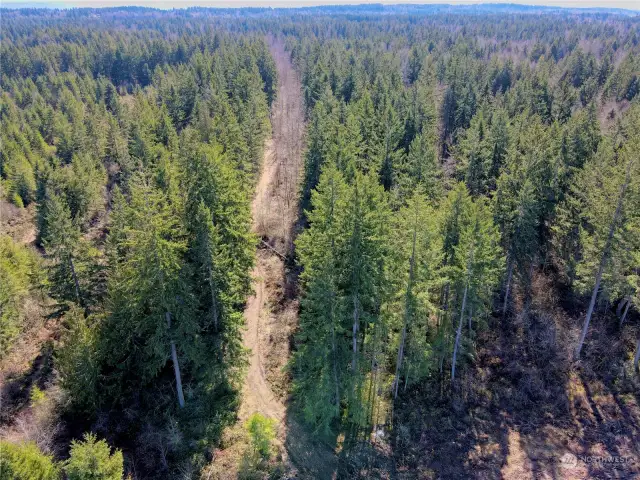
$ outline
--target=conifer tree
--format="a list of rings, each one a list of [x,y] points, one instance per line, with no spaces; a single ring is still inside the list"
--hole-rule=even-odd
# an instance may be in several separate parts
[[[98,440],[94,434],[86,433],[81,441],[73,441],[71,445],[70,457],[64,464],[64,470],[69,480],[121,480],[123,476],[123,456],[121,450],[116,450],[111,454],[111,449],[105,440]]]
[[[547,229],[560,197],[559,193],[563,168],[551,132],[534,117],[530,119],[525,116],[518,121],[530,123],[525,130],[523,122],[518,127],[518,133],[511,145],[507,156],[505,168],[498,179],[494,205],[495,219],[500,229],[503,245],[507,258],[507,266],[504,292],[503,317],[507,311],[514,272],[522,280],[527,298],[529,297],[530,276],[536,261],[540,260],[541,250],[549,236]]]
[[[617,271],[623,271],[632,267],[633,257],[630,253],[639,248],[638,241],[630,232],[631,224],[637,224],[640,210],[640,160],[638,153],[640,146],[635,138],[629,140],[619,152],[614,152],[607,141],[592,161],[587,163],[578,182],[578,193],[583,196],[584,208],[582,213],[585,226],[581,231],[581,242],[584,249],[583,260],[578,264],[577,271],[580,285],[588,286],[593,285],[589,304],[580,338],[575,353],[579,357],[586,337],[603,279],[606,277],[607,288],[611,288],[611,277]]]
[[[0,355],[4,356],[12,346],[14,340],[23,329],[24,307],[23,302],[33,285],[39,278],[40,264],[36,255],[14,241],[8,235],[0,235]]]
[[[30,480],[59,480],[60,476],[60,468],[54,461],[52,456],[42,453],[35,443],[14,444],[3,439],[0,443],[0,479],[5,480],[21,479]]]
[[[442,243],[441,272],[442,279],[440,293],[439,304],[440,308],[437,312],[437,330],[432,347],[437,356],[441,378],[443,377],[445,359],[449,354],[451,331],[455,321],[453,317],[455,313],[456,287],[454,275],[457,249],[460,242],[462,232],[466,230],[471,223],[472,200],[464,183],[460,182],[451,190],[441,206],[438,217],[438,228]]]
[[[443,174],[442,169],[438,162],[436,150],[434,141],[425,133],[421,133],[414,138],[410,145],[408,153],[398,167],[397,172],[397,178],[395,182],[398,188],[398,196],[403,200],[410,197],[412,193],[416,190],[427,196],[431,200],[435,200],[439,199],[443,190]]]
[[[301,305],[299,341],[301,345],[294,357],[293,364],[296,374],[293,392],[300,403],[306,419],[319,431],[328,433],[342,414],[342,407],[346,394],[348,375],[347,367],[349,359],[348,327],[343,320],[349,305],[340,284],[339,267],[348,244],[344,229],[346,222],[345,214],[351,189],[346,183],[343,176],[334,165],[328,164],[324,169],[317,188],[312,194],[312,210],[308,212],[309,228],[300,235],[296,243],[299,259],[304,268],[301,278],[304,293]]]
[[[367,424],[366,416],[371,406],[363,403],[362,398],[364,385],[367,374],[367,361],[376,354],[373,344],[372,349],[368,349],[368,339],[380,335],[382,319],[380,313],[381,307],[388,295],[385,279],[385,266],[389,245],[389,225],[390,213],[386,193],[373,173],[366,175],[357,172],[354,178],[346,211],[346,219],[347,247],[338,270],[341,275],[340,279],[347,300],[345,324],[351,323],[351,360],[350,365],[351,375],[349,388],[350,400],[347,416],[357,425]]]
[[[499,280],[501,272],[500,256],[499,233],[493,222],[492,212],[481,198],[472,204],[470,214],[470,222],[461,230],[459,242],[455,249],[454,266],[452,273],[453,281],[455,286],[459,319],[453,348],[451,374],[451,381],[455,381],[455,376],[458,352],[461,345],[462,326],[467,315],[471,334],[471,327],[473,316],[481,313],[490,307],[493,291]]]
[[[465,130],[460,141],[459,148],[460,163],[456,166],[460,172],[459,176],[463,179],[472,195],[475,196],[486,193],[488,189],[490,180],[490,171],[492,167],[492,153],[489,143],[487,127],[484,118],[483,113],[479,112],[472,120],[469,129]]]
[[[92,289],[95,278],[94,260],[95,254],[91,252],[90,246],[82,239],[79,228],[73,224],[70,211],[64,199],[53,192],[47,194],[44,204],[46,231],[42,239],[46,255],[53,260],[49,272],[52,296],[61,302],[61,308],[65,309],[64,302],[72,302],[83,308],[89,308],[92,301],[89,297],[89,293]]]
[[[305,212],[312,207],[311,202],[311,192],[318,184],[323,165],[327,159],[328,153],[329,145],[333,138],[334,133],[333,129],[337,122],[333,113],[333,103],[322,100],[316,103],[311,113],[307,129],[308,133],[307,150],[305,154],[304,177],[302,182],[301,203],[301,207]]]
[[[125,388],[120,382],[124,380],[150,382],[167,363],[170,356],[173,365],[178,401],[181,408],[185,404],[182,386],[182,379],[178,354],[178,345],[184,354],[183,361],[195,359],[200,347],[197,334],[198,326],[193,314],[193,302],[191,290],[186,279],[183,260],[186,249],[185,234],[174,206],[170,204],[162,193],[147,185],[145,180],[139,179],[132,187],[129,203],[125,208],[127,222],[120,225],[125,231],[112,230],[109,237],[114,236],[111,247],[112,253],[123,252],[123,257],[109,258],[111,273],[108,286],[108,298],[111,314],[105,326],[106,362],[114,367],[119,365],[116,388]]]
[[[240,329],[243,321],[242,314],[245,299],[250,289],[250,269],[253,264],[253,251],[256,240],[250,229],[250,221],[248,189],[240,183],[238,172],[217,147],[198,144],[196,132],[189,129],[183,132],[180,156],[182,183],[185,194],[185,224],[187,229],[189,257],[194,267],[194,280],[197,285],[206,285],[198,295],[199,308],[206,313],[207,321],[201,326],[204,330],[217,336],[215,341],[220,357],[227,355],[231,358],[237,358],[242,349],[240,343]]]
[[[378,135],[381,141],[379,174],[381,183],[388,192],[393,185],[395,173],[401,152],[396,149],[402,138],[402,125],[395,110],[391,104],[386,101],[384,108],[381,112],[379,122],[379,131]]]
[[[64,324],[65,328],[61,337],[61,345],[56,352],[56,367],[61,379],[61,385],[67,393],[76,412],[84,412],[91,415],[99,404],[97,386],[98,388],[99,361],[100,363],[98,342],[101,325],[98,317],[91,315],[86,317],[80,308],[72,305],[64,317]]]
[[[401,318],[400,338],[397,353],[393,391],[393,398],[397,397],[402,372],[404,372],[405,385],[420,378],[426,368],[429,346],[425,344],[431,326],[429,322],[439,308],[433,296],[436,288],[441,281],[440,272],[442,246],[436,223],[436,215],[422,194],[417,193],[410,200],[407,206],[400,210],[394,222],[394,257],[391,267],[391,276],[398,285],[398,292],[394,299]]]
[[[338,414],[352,422],[356,429],[366,425],[372,409],[365,384],[371,377],[370,365],[375,365],[378,353],[372,339],[379,335],[382,321],[380,310],[386,296],[385,271],[389,234],[389,212],[384,192],[374,173],[366,175],[355,171],[353,184],[347,186],[343,175],[333,163],[327,163],[310,214],[311,228],[299,238],[301,262],[304,267],[305,300],[302,305],[300,337],[304,342],[294,364],[300,376],[295,389],[304,397],[304,407],[311,422],[326,431]],[[324,387],[321,391],[316,387],[321,379]]]

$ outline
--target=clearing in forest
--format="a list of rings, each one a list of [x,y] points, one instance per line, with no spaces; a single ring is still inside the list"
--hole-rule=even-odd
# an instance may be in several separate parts
[[[268,42],[279,74],[278,94],[271,111],[272,137],[266,142],[263,162],[252,205],[253,229],[260,239],[253,273],[253,293],[247,301],[245,312],[246,328],[243,339],[244,345],[249,351],[249,365],[243,389],[238,428],[255,412],[277,421],[277,441],[286,466],[295,470],[299,477],[320,478],[331,478],[335,469],[336,457],[329,447],[313,442],[305,428],[289,415],[286,403],[288,379],[285,369],[290,353],[290,339],[296,327],[298,305],[295,274],[287,269],[286,261],[292,254],[298,216],[298,194],[303,165],[302,159],[304,148],[304,110],[300,81],[282,42],[273,38]],[[215,474],[234,478],[242,443],[232,441],[232,445],[222,451],[217,452]],[[235,439],[235,433],[229,435]]]

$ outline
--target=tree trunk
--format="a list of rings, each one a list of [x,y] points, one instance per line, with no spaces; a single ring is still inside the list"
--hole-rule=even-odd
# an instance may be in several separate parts
[[[452,359],[451,381],[453,384],[455,377],[456,363],[457,353],[459,345],[461,334],[467,297],[468,289],[468,285],[465,287],[459,323],[458,325],[454,347]]]
[[[628,299],[627,297],[623,297],[621,301],[619,302],[617,307],[616,310],[616,315],[619,319],[620,318],[623,312],[623,309],[626,305]]]
[[[358,300],[357,295],[353,295],[353,315],[352,338],[352,348],[353,352],[352,357],[352,371],[355,372],[357,367],[357,336],[359,320],[359,315]]]
[[[509,258],[508,265],[507,281],[505,289],[505,295],[502,315],[503,319],[505,318],[507,309],[508,307],[508,303],[511,285],[512,277],[514,266],[514,262],[512,258]]]
[[[405,377],[405,381],[403,389],[403,392],[407,392],[406,391],[408,384],[408,382],[410,378],[410,364],[407,368],[407,372]]]
[[[377,377],[377,355],[378,335],[379,325],[377,322],[374,326],[373,341],[372,354],[370,372],[369,391],[367,396],[368,400],[368,408],[369,410],[366,415],[370,425],[373,425],[373,412],[375,404]]]
[[[335,293],[333,287],[333,281],[332,283],[332,289],[330,293],[331,297],[331,323],[332,345],[333,367],[333,374],[335,387],[336,403],[336,418],[338,418],[340,413],[340,401],[339,386],[337,368],[337,350],[336,343],[335,320]],[[332,180],[331,185],[332,189],[331,206],[331,215],[330,213],[331,224],[333,224],[333,211],[335,203],[335,188]],[[330,254],[332,259],[334,258],[335,246],[335,240],[332,236],[331,241],[331,250]]]
[[[591,297],[590,302],[581,334],[575,353],[576,358],[579,358],[584,341],[586,337],[596,301],[598,292],[607,258],[609,241],[607,241],[598,269],[594,286]],[[613,236],[614,227],[612,222],[610,231],[611,233],[610,237]]]
[[[586,337],[596,301],[604,269],[607,262],[618,219],[621,212],[624,195],[630,180],[631,168],[633,161],[630,161],[627,167],[625,182],[621,187],[615,212],[612,220],[610,226],[606,242],[603,249],[598,270],[596,275],[595,284],[593,289],[589,306],[577,348],[574,357],[579,358],[584,341]]]
[[[634,358],[634,367],[637,373],[640,373],[640,337],[637,342],[636,352]]]
[[[631,301],[630,299],[627,299],[626,305],[619,324],[619,325],[621,329],[625,321],[630,307]]]
[[[70,254],[69,259],[69,265],[74,283],[75,293],[78,305],[83,306],[84,306],[81,298],[80,291],[79,281],[76,273],[74,264],[73,259],[73,258]]]
[[[171,339],[171,355],[174,368],[174,372],[176,380],[176,385],[178,397],[179,406],[183,409],[185,403],[182,385],[181,376],[178,360],[176,347],[175,342]],[[171,315],[168,311],[164,313],[169,329],[171,326]]]
[[[212,314],[214,322],[214,329],[217,333],[218,329],[218,321],[219,317],[216,298],[212,270],[209,266],[209,283],[212,305]]]
[[[408,282],[405,300],[405,306],[404,319],[401,337],[401,341],[398,352],[395,375],[394,386],[394,399],[397,398],[399,380],[400,370],[402,365],[404,354],[404,350],[406,338],[406,332],[410,314],[410,304],[412,293],[412,288],[414,272],[416,239],[417,235],[417,225],[414,226],[412,245],[412,253],[410,259],[410,264]]]
[[[332,297],[331,310],[331,315],[332,323],[331,321],[332,344],[333,366],[333,374],[335,386],[336,404],[336,416],[339,416],[340,400],[339,391],[339,387],[337,369],[336,337],[335,333],[334,304]],[[333,291],[331,294],[333,298]]]
[[[352,358],[352,370],[355,374],[357,370],[357,352],[358,344],[357,337],[359,326],[360,311],[359,298],[359,287],[360,279],[358,275],[357,269],[359,269],[360,253],[357,242],[360,241],[360,201],[358,187],[356,183],[355,188],[355,208],[356,206],[354,228],[351,240],[355,248],[352,252],[354,263],[351,274],[353,292],[353,316],[352,339],[352,347],[353,351]]]
[[[398,352],[397,359],[395,376],[394,385],[394,399],[397,398],[399,379],[399,374],[403,359],[404,352],[404,348],[406,336],[406,316],[405,318],[405,323],[402,330],[401,337],[401,341]]]

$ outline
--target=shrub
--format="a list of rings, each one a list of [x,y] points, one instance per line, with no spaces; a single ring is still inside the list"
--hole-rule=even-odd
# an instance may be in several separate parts
[[[111,450],[106,441],[102,440],[98,441],[94,434],[88,433],[84,435],[84,440],[80,442],[76,441],[72,441],[70,457],[65,463],[64,469],[67,476],[68,480],[122,480],[123,474],[123,459],[122,452],[118,449],[111,455]]]
[[[31,406],[36,407],[41,404],[46,400],[46,395],[44,391],[42,390],[37,386],[33,386],[33,387],[30,393]]]
[[[275,436],[275,421],[258,413],[254,413],[249,419],[246,424],[246,428],[250,436],[254,452],[259,453],[263,458],[268,459],[271,454],[271,444]]]
[[[43,454],[34,443],[15,444],[4,441],[0,441],[0,480],[58,480],[60,477],[59,469],[50,456]]]

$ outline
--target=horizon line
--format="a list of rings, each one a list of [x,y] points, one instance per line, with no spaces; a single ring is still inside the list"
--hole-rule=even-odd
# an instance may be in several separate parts
[[[177,0],[158,1],[154,0],[137,0],[141,3],[127,3],[121,0],[81,0],[59,1],[54,0],[26,1],[18,1],[0,2],[0,9],[11,10],[45,10],[49,9],[64,10],[137,8],[161,11],[199,9],[224,10],[296,10],[329,7],[422,7],[450,7],[455,8],[492,7],[520,7],[551,10],[555,9],[587,11],[591,10],[612,11],[622,11],[636,13],[640,13],[640,5],[634,6],[637,0],[619,0],[618,5],[610,6],[610,0],[594,0],[592,5],[589,1],[579,0],[542,0],[530,2],[526,0],[472,0],[434,1],[416,1],[408,0],[398,2],[382,0],[374,1],[362,0],[358,3],[343,2],[339,0],[316,1],[312,0],[250,0],[242,1],[243,5],[235,5],[236,0],[188,0],[184,2]],[[167,4],[167,6],[155,6],[158,4]]]
[[[471,7],[520,7],[551,10],[557,9],[587,11],[593,10],[610,11],[622,11],[636,13],[640,13],[640,4],[635,9],[631,6],[588,5],[584,6],[585,1],[579,1],[579,4],[573,5],[576,0],[541,0],[541,3],[530,3],[525,0],[521,1],[515,0],[504,1],[494,0],[460,0],[453,3],[436,1],[430,2],[411,1],[397,2],[377,1],[353,3],[329,0],[325,3],[311,1],[307,4],[300,4],[295,0],[276,0],[271,4],[266,0],[248,0],[242,5],[233,5],[233,0],[222,0],[202,1],[196,0],[184,2],[189,4],[181,6],[179,0],[170,1],[144,0],[140,3],[128,3],[117,0],[96,1],[97,5],[90,5],[95,0],[47,1],[38,1],[32,2],[27,1],[0,2],[0,9],[13,10],[27,10],[48,9],[65,10],[135,8],[162,11],[199,9],[224,10],[292,10],[331,7],[419,7],[423,6],[460,8]],[[154,6],[159,3],[178,4],[171,6]],[[626,4],[636,3],[635,0],[621,0]],[[570,3],[563,6],[556,3]]]

